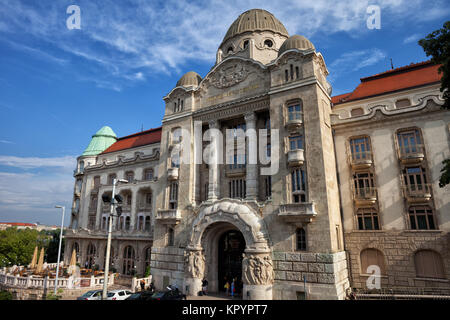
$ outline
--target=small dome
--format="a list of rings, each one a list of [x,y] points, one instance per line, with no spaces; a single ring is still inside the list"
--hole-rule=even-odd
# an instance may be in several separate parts
[[[181,77],[176,86],[185,86],[183,87],[192,86],[198,86],[202,79],[200,76],[200,75],[193,71],[190,71]]]
[[[82,155],[85,156],[90,156],[97,155],[104,151],[110,146],[117,141],[117,137],[113,130],[108,126],[104,126],[95,134],[93,135],[91,140],[88,146],[85,150]]]
[[[245,32],[262,31],[271,31],[282,35],[288,37],[289,35],[285,27],[274,15],[267,11],[262,9],[251,9],[241,14],[232,24],[229,28],[222,42],[223,43],[227,40],[237,35]]]
[[[305,37],[300,35],[294,35],[285,40],[284,42],[281,46],[278,52],[278,56],[279,56],[284,52],[288,50],[293,49],[304,50],[315,49],[314,45]]]

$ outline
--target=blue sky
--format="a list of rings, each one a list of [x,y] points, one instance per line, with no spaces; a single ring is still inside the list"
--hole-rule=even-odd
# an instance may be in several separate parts
[[[160,126],[164,105],[162,98],[185,72],[194,70],[204,77],[214,63],[216,50],[231,23],[244,11],[254,8],[263,8],[274,14],[286,27],[290,35],[299,34],[308,37],[323,56],[330,72],[329,78],[335,95],[353,90],[358,84],[360,78],[390,69],[390,57],[396,67],[428,59],[416,41],[442,26],[450,16],[448,2],[423,0],[349,1],[286,1],[143,1],[44,0],[38,1],[0,0],[0,221],[60,223],[60,211],[53,208],[55,204],[64,204],[70,210],[74,180],[72,176],[76,158],[89,143],[91,135],[104,125],[110,125],[119,137],[142,130]],[[66,29],[67,7],[74,4],[81,8],[81,29]],[[381,28],[369,30],[366,24],[368,16],[366,10],[369,5],[378,5],[381,10]],[[70,214],[66,214],[65,224],[68,225]]]

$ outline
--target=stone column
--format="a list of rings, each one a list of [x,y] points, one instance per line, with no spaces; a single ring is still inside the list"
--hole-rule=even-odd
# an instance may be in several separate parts
[[[202,282],[205,270],[205,258],[202,252],[202,248],[190,248],[188,247],[185,252],[185,261],[184,265],[185,269],[185,281],[183,290],[184,290],[186,295],[197,296],[202,287]]]
[[[274,279],[273,263],[269,252],[262,251],[260,252],[249,252],[247,249],[243,255],[242,267],[243,297],[244,300],[272,300],[272,291]]]
[[[258,196],[258,176],[257,153],[257,145],[256,122],[256,115],[253,111],[245,114],[247,140],[246,149],[247,164],[246,167],[246,199],[251,200],[257,200]]]
[[[211,201],[218,200],[220,191],[219,189],[220,183],[219,178],[220,180],[219,163],[218,165],[219,160],[218,153],[219,150],[222,146],[219,145],[219,139],[215,133],[211,133],[210,140],[210,145],[214,147],[209,151],[211,151],[210,156],[209,175],[208,196],[208,200]],[[218,120],[213,120],[209,122],[209,129],[215,129],[220,130],[219,124]]]

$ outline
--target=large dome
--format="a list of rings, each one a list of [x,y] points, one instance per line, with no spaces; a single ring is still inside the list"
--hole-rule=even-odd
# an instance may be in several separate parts
[[[305,37],[300,35],[294,35],[290,37],[281,45],[281,46],[278,52],[278,56],[279,56],[284,52],[291,49],[305,50],[312,49],[316,50],[315,49],[314,45]]]
[[[286,29],[282,23],[269,12],[265,10],[261,9],[251,9],[241,14],[232,24],[228,30],[222,42],[222,43],[231,38],[237,35],[245,32],[262,31],[271,31],[282,35],[288,37],[289,35]]]
[[[181,86],[185,87],[192,86],[198,86],[202,79],[201,78],[197,73],[193,71],[190,71],[183,75],[177,83],[177,86]]]

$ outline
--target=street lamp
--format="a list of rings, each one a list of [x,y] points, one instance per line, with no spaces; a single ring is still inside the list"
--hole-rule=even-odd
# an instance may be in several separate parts
[[[59,270],[60,260],[61,250],[62,238],[63,230],[64,218],[65,210],[65,206],[62,206],[56,205],[55,208],[62,208],[62,218],[60,234],[59,245],[58,251],[57,264],[56,277],[54,293],[56,297],[57,291],[58,282]]]
[[[110,202],[110,215],[108,218],[108,229],[107,248],[105,260],[104,280],[103,289],[102,299],[106,301],[107,295],[108,274],[109,272],[110,250],[111,245],[112,223],[112,217],[114,216],[114,212],[115,200],[118,202],[122,202],[119,196],[118,199],[115,199],[115,187],[118,182],[128,183],[128,181],[123,179],[113,179],[112,195],[111,199],[103,198],[103,202]]]

